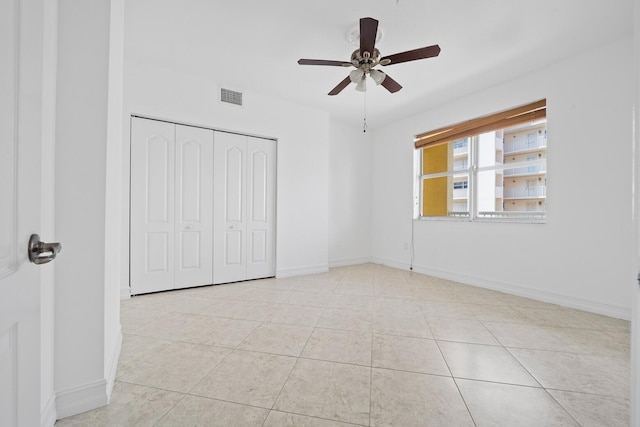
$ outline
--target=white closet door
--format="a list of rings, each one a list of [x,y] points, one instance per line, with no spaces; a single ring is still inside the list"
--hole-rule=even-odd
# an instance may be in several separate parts
[[[275,183],[276,152],[275,141],[257,138],[249,137],[247,143],[247,246],[246,279],[251,279],[275,276]]]
[[[137,118],[132,121],[131,140],[131,212],[130,282],[132,294],[174,289],[174,230],[175,124]]]
[[[212,276],[213,191],[213,130],[177,125],[176,126],[175,221],[175,288],[210,284]]]
[[[214,139],[214,244],[213,283],[227,283],[246,279],[246,207],[245,203],[246,185],[246,162],[247,136],[220,132],[216,132]]]

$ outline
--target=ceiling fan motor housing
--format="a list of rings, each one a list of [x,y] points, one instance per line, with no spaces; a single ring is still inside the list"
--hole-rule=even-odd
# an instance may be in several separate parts
[[[363,71],[368,72],[372,68],[380,64],[380,58],[381,56],[379,51],[376,47],[372,55],[367,52],[361,53],[360,49],[357,49],[352,53],[350,62],[357,68],[363,69]]]

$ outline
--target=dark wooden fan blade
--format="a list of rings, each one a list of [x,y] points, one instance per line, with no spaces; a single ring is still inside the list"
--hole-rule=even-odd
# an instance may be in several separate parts
[[[328,93],[328,95],[333,96],[338,94],[346,87],[351,83],[350,77],[348,75],[344,80],[340,82],[337,86]]]
[[[387,74],[385,78],[382,82],[381,85],[386,88],[389,92],[394,93],[402,89],[402,86],[394,80],[388,75]]]
[[[438,45],[430,46],[416,49],[391,55],[385,57],[381,59],[381,64],[382,65],[391,65],[399,63],[434,57],[438,56],[441,50]],[[391,61],[387,63],[383,62],[385,60]]]
[[[349,62],[341,61],[327,60],[305,59],[301,59],[297,61],[299,65],[312,65],[335,66],[351,66],[353,65]]]
[[[372,18],[366,17],[368,18],[360,18],[360,54],[364,56],[364,52],[369,52],[370,55],[373,56],[374,51],[378,25],[378,21]]]

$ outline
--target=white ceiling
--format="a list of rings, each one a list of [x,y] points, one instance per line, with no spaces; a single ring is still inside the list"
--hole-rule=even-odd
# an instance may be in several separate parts
[[[351,85],[338,95],[331,97],[326,94],[347,75],[351,68],[297,65],[299,58],[339,60],[348,61],[355,47],[348,42],[347,33],[358,24],[359,18],[369,16],[379,20],[385,36],[377,46],[383,56],[438,43],[442,50],[439,57],[384,67],[384,71],[405,87],[394,95],[370,83],[366,95],[367,121],[370,128],[381,126],[404,116],[543,67],[564,58],[631,35],[633,30],[631,0],[415,0],[201,0],[126,0],[125,5],[125,59],[161,66],[200,77],[210,78],[218,84],[281,98],[326,111],[337,120],[361,126],[366,97]],[[594,57],[594,61],[607,59]]]

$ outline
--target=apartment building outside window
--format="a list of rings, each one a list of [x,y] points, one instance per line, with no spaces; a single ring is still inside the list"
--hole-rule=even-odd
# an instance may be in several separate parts
[[[419,149],[418,175],[416,202],[416,215],[422,218],[454,217],[472,219],[492,219],[538,221],[544,220],[546,215],[546,158],[547,148],[546,101],[539,101],[533,110],[532,118],[543,117],[536,120],[520,120],[518,124],[467,136],[463,138],[428,145]],[[540,102],[544,102],[544,114],[539,114]],[[501,123],[511,123],[518,120],[504,121]]]

